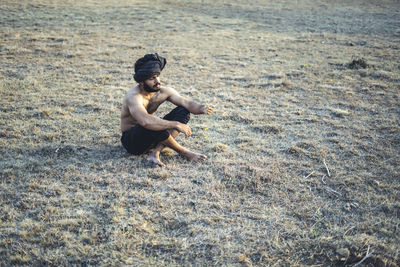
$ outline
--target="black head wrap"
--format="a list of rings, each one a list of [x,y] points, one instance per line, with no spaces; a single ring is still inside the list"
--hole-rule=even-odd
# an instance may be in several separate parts
[[[135,72],[134,77],[135,81],[140,82],[142,82],[151,77],[154,75],[160,75],[161,71],[162,71],[166,64],[166,59],[160,56],[156,53],[154,54],[147,54],[143,57],[137,60],[134,66]]]

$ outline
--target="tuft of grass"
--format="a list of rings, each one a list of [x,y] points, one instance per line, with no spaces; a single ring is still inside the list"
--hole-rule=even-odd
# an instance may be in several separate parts
[[[214,149],[214,151],[219,152],[223,152],[228,150],[229,148],[229,146],[225,144],[220,143],[216,143],[218,144],[215,144]]]
[[[364,69],[369,67],[369,64],[367,64],[366,60],[362,58],[360,59],[355,59],[351,61],[351,62],[347,64],[348,68],[353,69]]]

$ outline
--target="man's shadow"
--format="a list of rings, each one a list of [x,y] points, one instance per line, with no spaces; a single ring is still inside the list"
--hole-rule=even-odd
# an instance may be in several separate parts
[[[4,169],[13,170],[12,172],[16,174],[24,174],[28,169],[30,173],[44,174],[50,171],[67,169],[69,167],[76,167],[85,169],[93,167],[97,169],[108,168],[112,171],[116,171],[119,169],[151,169],[159,166],[146,160],[146,155],[141,155],[137,156],[128,153],[119,142],[113,143],[105,143],[101,144],[97,143],[81,145],[66,143],[55,143],[51,144],[45,143],[30,147],[18,148],[9,148],[4,150],[0,148],[0,152],[2,152],[2,160],[1,167]],[[164,154],[164,158],[167,162],[176,160],[176,153]]]
[[[112,161],[124,161],[129,160],[133,164],[142,162],[144,158],[140,156],[135,156],[130,154],[119,144],[98,144],[80,145],[64,143],[59,143],[57,144],[44,144],[41,146],[9,149],[4,154],[3,161],[7,166],[15,168],[15,158],[18,156],[23,159],[21,167],[27,168],[34,172],[38,172],[42,170],[46,167],[59,168],[70,166],[82,166],[95,165],[100,166]]]

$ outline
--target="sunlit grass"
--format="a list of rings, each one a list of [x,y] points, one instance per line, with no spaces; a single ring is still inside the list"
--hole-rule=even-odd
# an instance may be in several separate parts
[[[0,211],[0,265],[117,265],[184,266],[353,265],[361,261],[370,265],[398,265],[399,185],[399,75],[398,32],[395,25],[397,3],[374,4],[361,1],[343,4],[302,1],[245,2],[185,1],[107,1],[54,1],[50,3],[39,1],[3,1],[0,5],[0,153],[1,200]],[[127,155],[120,143],[119,120],[122,97],[133,84],[132,74],[134,61],[148,52],[157,52],[166,57],[168,62],[161,78],[163,83],[176,89],[182,94],[205,103],[216,97],[217,107],[211,116],[192,116],[190,123],[193,133],[190,139],[178,135],[177,141],[191,149],[206,154],[209,158],[205,163],[191,164],[169,149],[160,155],[167,168],[158,168],[147,163],[144,157]],[[167,104],[159,108],[158,116],[166,114],[174,106]],[[368,65],[350,69],[351,63],[361,59]],[[369,12],[376,8],[388,17]],[[369,20],[368,33],[362,19]]]

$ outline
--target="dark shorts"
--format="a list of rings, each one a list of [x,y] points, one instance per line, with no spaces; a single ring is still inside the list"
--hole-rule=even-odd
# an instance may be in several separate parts
[[[149,130],[138,124],[123,133],[121,139],[122,144],[125,149],[130,153],[135,155],[139,155],[144,153],[150,148],[154,145],[159,143],[167,139],[170,134],[168,130],[156,131]],[[190,112],[183,107],[177,107],[167,114],[163,119],[171,121],[178,121],[182,123],[187,124],[190,118]]]

